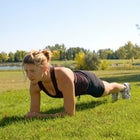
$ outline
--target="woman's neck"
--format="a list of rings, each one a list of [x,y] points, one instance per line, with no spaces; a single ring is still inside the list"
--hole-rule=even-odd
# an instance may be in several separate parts
[[[50,72],[48,71],[46,71],[43,76],[41,80],[41,81],[45,83],[49,83],[51,80],[50,76]]]

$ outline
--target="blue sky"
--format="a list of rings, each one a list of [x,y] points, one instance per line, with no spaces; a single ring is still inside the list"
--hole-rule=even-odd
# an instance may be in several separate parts
[[[0,52],[4,51],[5,52],[16,52],[16,50],[23,50],[30,51],[34,49],[38,50],[40,49],[44,49],[46,45],[64,44],[67,48],[72,47],[82,47],[86,49],[95,50],[110,48],[110,49],[117,50],[121,46],[130,41],[134,44],[140,45],[140,30],[137,30],[135,25],[140,23],[140,0],[0,0]]]

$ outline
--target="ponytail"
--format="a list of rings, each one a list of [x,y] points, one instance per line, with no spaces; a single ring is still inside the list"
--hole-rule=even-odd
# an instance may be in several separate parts
[[[32,51],[26,55],[25,56],[23,60],[23,64],[22,62],[23,66],[25,64],[29,64],[42,65],[40,66],[44,65],[45,62],[49,63],[51,59],[51,51],[47,50],[38,51],[34,50]]]
[[[52,55],[51,51],[47,50],[43,50],[41,52],[45,55],[43,56],[47,56],[46,57],[49,62],[51,59],[51,55]]]

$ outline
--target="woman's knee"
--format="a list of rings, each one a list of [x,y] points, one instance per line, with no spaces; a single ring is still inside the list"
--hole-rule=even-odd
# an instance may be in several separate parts
[[[102,96],[105,96],[110,94],[112,89],[112,86],[110,85],[111,84],[105,81],[103,81],[104,85],[104,89],[105,87],[104,92]]]

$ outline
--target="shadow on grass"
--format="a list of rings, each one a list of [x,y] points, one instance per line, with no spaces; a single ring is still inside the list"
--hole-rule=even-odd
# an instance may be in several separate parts
[[[127,82],[139,82],[140,80],[140,75],[136,74],[126,75],[128,74],[125,75],[121,76],[123,75],[119,76],[115,77],[116,76],[109,77],[105,78],[107,77],[103,77],[100,79],[110,82],[118,82],[122,83]]]
[[[17,122],[24,121],[25,119],[25,117],[19,116],[7,116],[3,117],[0,121],[0,127],[3,127],[11,124]]]
[[[23,116],[4,116],[0,121],[0,127],[4,127],[11,124],[19,122],[25,123],[35,120],[40,118],[27,119]],[[76,104],[76,111],[80,111],[92,108],[96,108],[95,107],[105,103],[108,101],[106,100],[99,101],[101,100],[97,101],[95,101],[80,103]],[[61,108],[54,108],[47,111],[41,113],[49,113],[47,114],[61,112],[63,111],[63,107],[59,107]],[[51,119],[56,119],[54,118],[42,118],[44,119],[48,119],[46,120]]]

